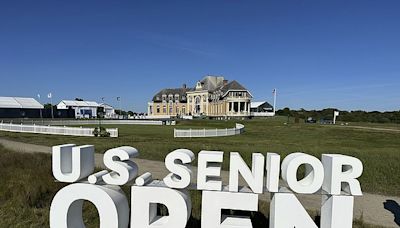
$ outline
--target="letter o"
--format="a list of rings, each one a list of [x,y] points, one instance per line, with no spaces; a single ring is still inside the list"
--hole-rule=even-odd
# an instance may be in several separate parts
[[[320,160],[313,156],[299,152],[288,155],[283,161],[282,164],[282,178],[294,192],[302,194],[311,194],[317,192],[322,186],[324,178],[324,169],[322,164]],[[297,170],[303,163],[306,168],[306,174],[304,178],[300,180],[297,179]]]
[[[74,183],[63,188],[54,196],[50,209],[50,228],[85,228],[82,216],[82,207],[85,200],[89,201],[96,206],[100,219],[100,228],[127,228],[129,224],[129,206],[127,198],[120,188],[116,186],[112,188],[108,187],[81,183]]]

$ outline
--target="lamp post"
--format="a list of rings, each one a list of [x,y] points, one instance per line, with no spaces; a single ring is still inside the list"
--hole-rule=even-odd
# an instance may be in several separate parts
[[[99,132],[101,132],[101,120],[103,117],[103,113],[101,110],[98,114],[99,124]]]

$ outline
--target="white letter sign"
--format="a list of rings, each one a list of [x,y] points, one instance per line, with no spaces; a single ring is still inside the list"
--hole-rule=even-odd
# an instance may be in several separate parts
[[[74,183],[62,188],[55,196],[50,207],[50,228],[85,228],[81,207],[86,200],[96,205],[100,219],[100,228],[185,228],[191,215],[192,205],[189,190],[202,190],[201,209],[201,228],[253,228],[252,222],[257,216],[251,218],[242,212],[254,212],[258,211],[259,194],[264,197],[266,192],[271,193],[270,212],[269,218],[270,228],[317,228],[316,224],[294,194],[318,194],[322,199],[320,214],[320,228],[351,228],[353,221],[354,195],[362,195],[360,182],[356,179],[361,176],[363,169],[361,161],[353,157],[336,154],[322,154],[322,161],[313,156],[299,152],[290,154],[284,158],[281,165],[281,156],[276,153],[256,153],[252,154],[251,169],[245,161],[247,156],[242,157],[238,152],[230,152],[229,171],[221,171],[224,160],[224,151],[202,151],[198,152],[197,177],[197,186],[191,164],[195,159],[195,154],[187,149],[177,149],[169,153],[165,158],[165,166],[169,173],[161,180],[154,179],[151,172],[141,172],[138,178],[139,168],[132,159],[140,154],[134,147],[124,146],[107,150],[103,157],[104,164],[110,170],[102,170],[94,173],[94,147],[89,145],[79,146],[72,144],[53,146],[52,168],[54,177],[61,182]],[[119,185],[130,185],[131,197],[131,211],[127,199]],[[304,165],[304,178],[300,178],[297,171],[302,170]],[[280,186],[280,175],[284,183]],[[159,175],[160,170],[156,170],[155,176]],[[229,183],[223,183],[229,176]],[[242,179],[245,186],[239,186]],[[192,198],[197,202],[199,197]],[[230,214],[227,210],[236,212]]]

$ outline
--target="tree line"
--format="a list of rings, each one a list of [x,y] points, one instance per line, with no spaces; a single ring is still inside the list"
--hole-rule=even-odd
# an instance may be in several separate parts
[[[277,115],[286,116],[302,119],[306,119],[311,117],[317,120],[332,120],[334,111],[339,111],[340,115],[337,117],[337,121],[350,122],[360,122],[383,123],[396,123],[400,124],[400,111],[385,111],[387,112],[372,111],[368,112],[368,111],[357,110],[353,111],[344,111],[332,108],[330,108],[319,110],[307,110],[303,109],[297,110],[292,110],[287,107],[283,109],[277,110]]]

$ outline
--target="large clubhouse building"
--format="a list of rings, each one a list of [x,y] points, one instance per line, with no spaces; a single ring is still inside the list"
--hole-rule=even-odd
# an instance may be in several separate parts
[[[189,88],[184,84],[181,88],[163,89],[154,96],[151,102],[148,103],[148,115],[156,117],[159,116],[166,116],[171,117],[176,116],[180,117],[187,116],[205,116],[214,118],[246,117],[250,117],[250,104],[252,97],[251,93],[243,86],[235,80],[229,82],[229,81],[220,76],[205,76],[203,79],[197,82],[194,88]]]

